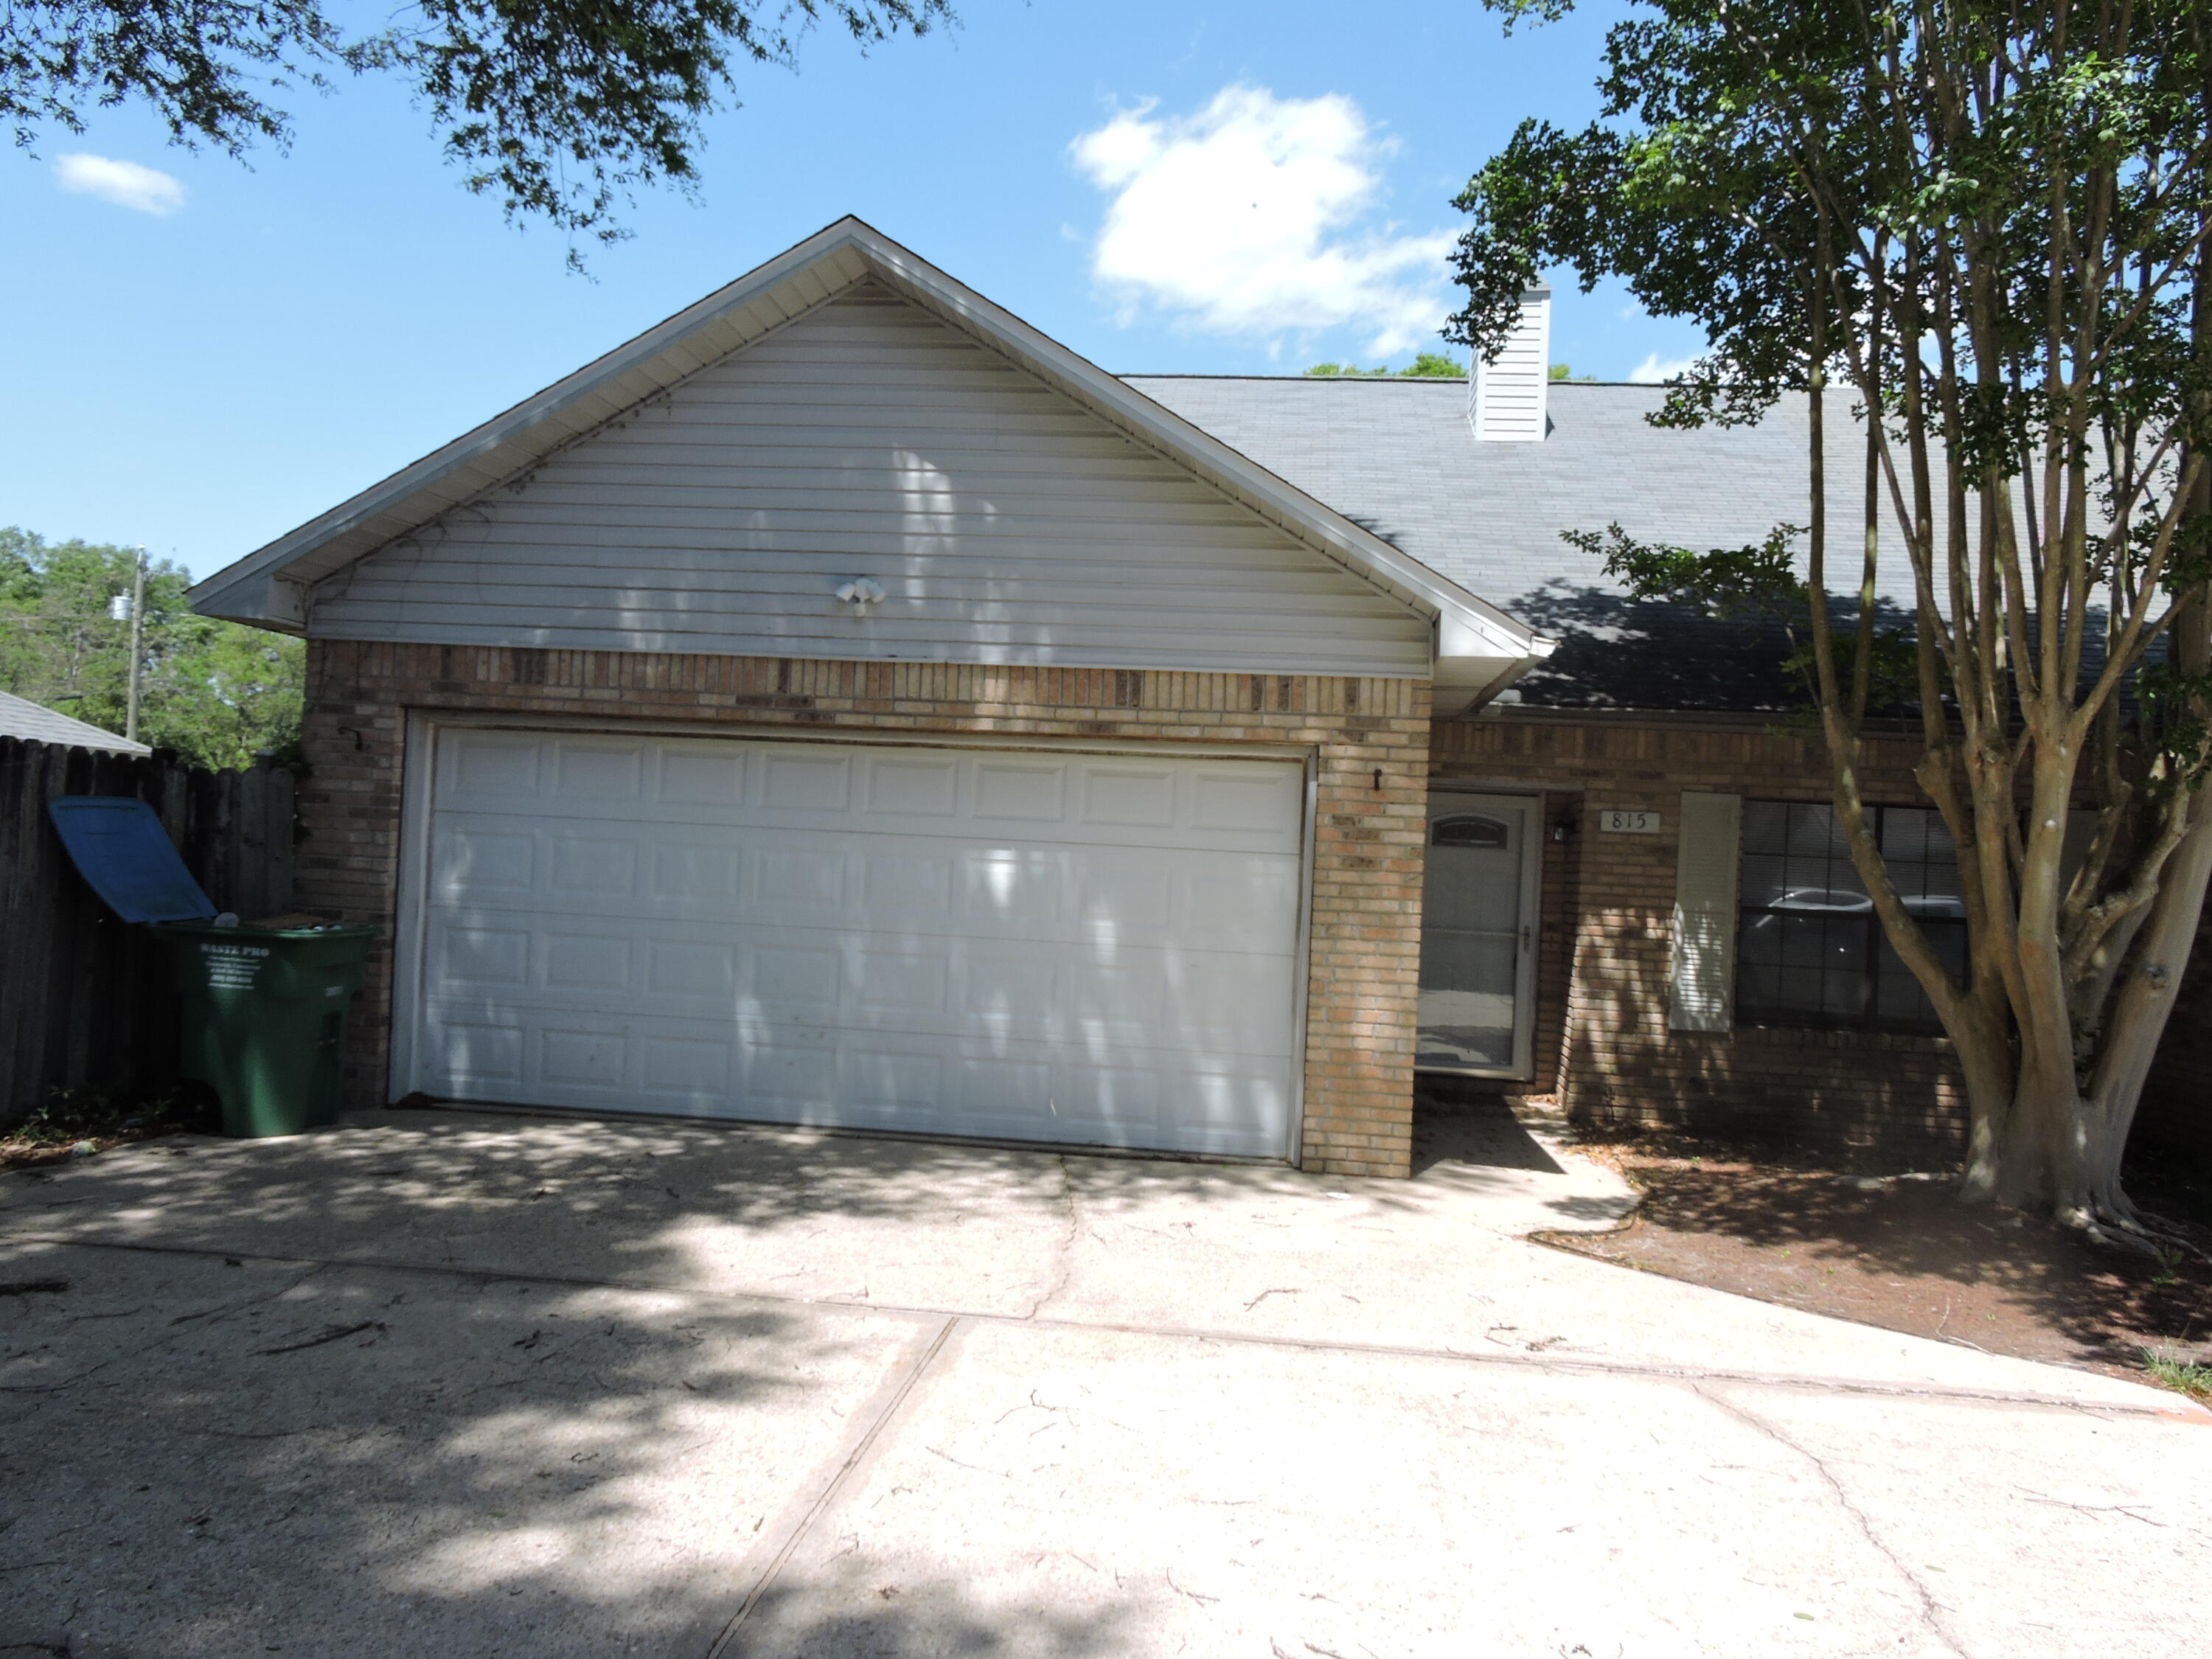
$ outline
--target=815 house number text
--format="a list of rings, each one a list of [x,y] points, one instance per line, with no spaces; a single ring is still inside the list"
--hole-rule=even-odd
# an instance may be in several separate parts
[[[1599,815],[1601,830],[1605,832],[1638,834],[1656,834],[1660,832],[1662,814],[1655,811],[1605,809]]]

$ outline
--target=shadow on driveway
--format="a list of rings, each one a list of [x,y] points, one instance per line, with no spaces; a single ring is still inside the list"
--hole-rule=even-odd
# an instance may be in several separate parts
[[[1414,1124],[1413,1170],[1416,1177],[1444,1163],[1491,1169],[1521,1170],[1554,1176],[1565,1175],[1565,1169],[1548,1149],[1518,1119],[1501,1097],[1473,1096],[1445,1103],[1426,1095],[1418,1097]]]

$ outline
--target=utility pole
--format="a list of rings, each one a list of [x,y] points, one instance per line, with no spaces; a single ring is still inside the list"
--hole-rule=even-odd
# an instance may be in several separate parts
[[[137,550],[131,616],[131,652],[125,738],[129,741],[137,741],[140,702],[143,658],[143,606],[147,570],[146,550],[142,546]]]

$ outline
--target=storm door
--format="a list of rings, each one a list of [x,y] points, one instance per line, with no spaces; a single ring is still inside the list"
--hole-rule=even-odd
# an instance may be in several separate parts
[[[1439,792],[1431,795],[1428,819],[1416,1066],[1421,1069],[1504,1077],[1530,1076],[1540,814],[1536,799]]]

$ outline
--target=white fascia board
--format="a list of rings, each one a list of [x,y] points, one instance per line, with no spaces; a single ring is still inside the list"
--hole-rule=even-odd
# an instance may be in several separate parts
[[[272,577],[298,589],[533,465],[554,449],[872,274],[1027,367],[1131,435],[1166,454],[1437,623],[1439,658],[1543,658],[1552,646],[1511,617],[1372,534],[853,217],[842,220],[407,468],[195,586],[189,595],[196,610],[276,628],[300,627]],[[706,347],[695,337],[750,305],[763,301],[777,318]],[[313,556],[347,538],[362,544],[334,559]],[[598,396],[609,399],[580,420],[576,406]],[[776,303],[788,286],[793,303]]]
[[[1486,705],[1549,654],[1553,642],[1545,641],[1543,653],[1507,658],[1465,657],[1438,659],[1431,687],[1431,713],[1439,719],[1474,712]]]

